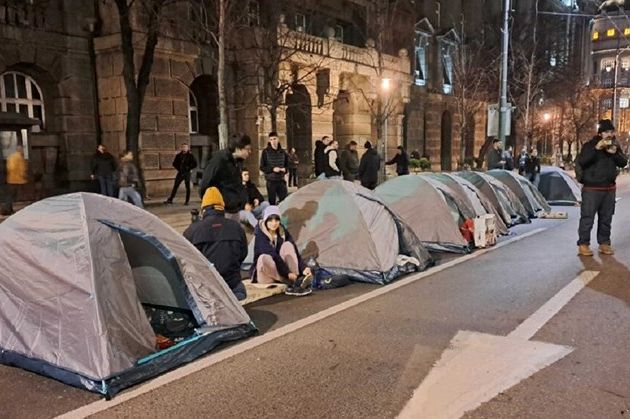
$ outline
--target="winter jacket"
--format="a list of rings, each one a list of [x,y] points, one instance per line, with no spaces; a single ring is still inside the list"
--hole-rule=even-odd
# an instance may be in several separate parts
[[[289,161],[287,154],[278,143],[278,149],[274,149],[269,143],[262,153],[260,163],[260,169],[265,175],[265,179],[268,181],[283,181],[287,170],[283,172],[275,172],[272,170],[276,167],[288,169]]]
[[[300,255],[296,245],[288,231],[281,225],[278,232],[275,245],[272,242],[271,235],[261,221],[255,229],[254,244],[254,257],[251,269],[251,277],[253,282],[256,282],[256,269],[258,258],[262,255],[267,255],[271,256],[276,266],[277,271],[283,278],[287,278],[290,272],[289,268],[280,255],[280,250],[284,242],[289,242],[294,246],[296,254],[298,258],[298,263],[299,273],[303,272],[306,266]]]
[[[173,162],[173,167],[180,173],[185,174],[191,171],[197,167],[197,162],[193,154],[189,152],[180,151],[176,156]]]
[[[122,188],[123,187],[137,187],[139,183],[139,173],[137,168],[134,162],[130,160],[123,160],[118,168],[118,186]]]
[[[539,157],[535,156],[531,155],[533,156],[529,156],[525,163],[525,172],[528,174],[536,174],[540,173],[541,168],[540,161]]]
[[[326,146],[321,140],[317,140],[315,143],[314,159],[315,171],[315,175],[318,176],[325,172],[326,164],[326,157],[325,152]]]
[[[325,168],[324,172],[326,177],[329,178],[335,176],[341,176],[340,164],[337,150],[329,146],[325,150]]]
[[[117,168],[117,164],[115,159],[111,154],[107,152],[103,153],[98,152],[92,157],[91,164],[91,174],[97,177],[111,177],[115,172]]]
[[[409,174],[409,160],[407,155],[404,151],[400,154],[396,154],[391,160],[386,163],[387,165],[396,164],[396,172],[399,176]]]
[[[8,157],[6,164],[6,183],[13,185],[22,185],[27,183],[27,165],[26,161],[24,157],[21,153],[15,152]]]
[[[503,159],[505,162],[505,169],[511,172],[514,168],[514,159],[512,153],[509,151],[505,151],[503,154]]]
[[[253,182],[249,181],[243,185],[246,190],[247,194],[248,197],[247,202],[253,206],[254,204],[254,200],[257,199],[260,203],[264,201],[264,197],[257,187]]]
[[[504,169],[503,163],[501,163],[502,159],[502,154],[501,150],[496,150],[492,148],[486,153],[487,167],[488,170],[499,169]]]
[[[354,151],[346,147],[341,153],[339,161],[341,171],[345,180],[352,181],[356,180],[358,176],[359,166],[359,160],[358,153],[355,149]]]
[[[581,167],[582,171],[582,182],[585,187],[613,187],[616,183],[616,178],[618,174],[618,168],[622,168],[626,166],[628,162],[627,158],[623,153],[619,144],[615,140],[614,142],[617,146],[617,152],[614,154],[607,153],[606,149],[598,150],[594,147],[601,138],[600,136],[595,136],[592,140],[584,144],[576,160]]]
[[[203,215],[203,219],[190,225],[182,235],[190,242],[212,263],[232,290],[241,283],[240,268],[248,252],[246,235],[238,222],[225,218],[224,213],[208,208]]]
[[[299,163],[299,157],[297,153],[298,152],[294,153],[289,153],[288,155],[289,163],[288,167],[291,169],[295,169],[298,167]]]
[[[228,148],[215,153],[205,169],[200,185],[200,196],[202,198],[207,188],[213,186],[218,188],[222,195],[225,203],[225,211],[228,213],[236,213],[244,208],[244,206],[247,201],[247,193],[242,184],[241,171],[240,163],[235,160]]]
[[[359,167],[359,177],[362,186],[373,190],[376,186],[378,181],[378,175],[380,168],[380,158],[375,149],[368,149],[362,156]]]

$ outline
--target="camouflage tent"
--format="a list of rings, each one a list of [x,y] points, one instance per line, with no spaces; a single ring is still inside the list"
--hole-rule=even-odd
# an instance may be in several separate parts
[[[400,254],[414,257],[419,261],[421,270],[431,265],[430,255],[410,228],[380,199],[376,197],[372,191],[350,182],[339,180],[325,180],[312,183],[292,194],[281,203],[282,221],[296,241],[303,258],[315,257],[321,266],[335,273],[344,273],[359,281],[382,284],[389,282],[401,274],[397,261]]]
[[[551,209],[544,198],[532,183],[523,177],[513,172],[505,170],[491,170],[486,173],[495,178],[507,186],[519,199],[528,212],[529,217],[535,217],[537,212],[542,210],[549,211]]]
[[[204,354],[222,342],[244,337],[256,331],[250,319],[219,274],[199,251],[179,234],[152,214],[119,200],[94,194],[76,193],[46,199],[29,206],[0,224],[0,289],[0,363],[21,367],[81,388],[111,396],[124,388],[174,368]],[[184,324],[192,323],[178,344],[166,350],[156,350],[156,331],[150,317],[152,308],[181,314]]]
[[[579,183],[565,171],[557,167],[549,166],[542,167],[538,189],[550,205],[578,205],[581,201],[581,189]]]
[[[375,194],[393,208],[413,230],[426,247],[434,251],[468,252],[470,249],[469,244],[460,232],[459,227],[464,217],[455,199],[445,186],[436,181],[424,176],[412,175],[394,177],[376,188]],[[468,217],[472,216],[472,210],[464,209]],[[464,204],[460,202],[460,207],[465,208]]]

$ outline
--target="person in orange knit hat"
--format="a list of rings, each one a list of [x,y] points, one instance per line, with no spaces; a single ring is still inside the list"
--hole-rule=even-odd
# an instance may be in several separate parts
[[[244,300],[246,296],[246,290],[240,276],[240,267],[247,255],[247,240],[244,230],[238,222],[225,218],[225,203],[219,190],[215,187],[209,187],[204,193],[201,205],[202,213],[202,219],[191,224],[184,233],[184,237],[194,245],[214,266],[226,282],[238,300]]]
[[[6,205],[6,209],[9,215],[13,213],[13,202],[17,199],[19,188],[27,183],[27,164],[23,154],[23,146],[18,145],[15,152],[8,157],[6,165],[6,181],[8,188],[8,200]]]

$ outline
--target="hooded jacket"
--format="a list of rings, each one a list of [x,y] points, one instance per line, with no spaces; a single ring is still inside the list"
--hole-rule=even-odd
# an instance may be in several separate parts
[[[274,149],[269,143],[262,153],[260,164],[260,169],[265,175],[265,179],[268,181],[283,181],[284,177],[287,172],[274,172],[273,169],[277,167],[288,169],[289,162],[288,155],[282,148],[280,144],[278,144],[278,148]]]
[[[205,190],[209,187],[214,186],[218,188],[222,195],[225,202],[225,211],[229,213],[236,213],[242,209],[247,201],[247,193],[242,184],[241,169],[240,165],[234,158],[228,148],[214,154],[211,160],[205,169],[200,185],[200,197],[203,197]]]
[[[190,242],[212,263],[232,290],[241,283],[240,267],[247,255],[247,241],[245,233],[238,222],[225,218],[224,212],[215,210],[210,207],[204,211],[203,219],[190,225],[182,235]]]
[[[303,272],[306,266],[300,255],[296,245],[288,231],[280,224],[275,247],[272,241],[271,235],[265,226],[262,220],[255,229],[254,256],[253,263],[251,269],[251,274],[252,282],[256,282],[256,270],[258,258],[265,254],[270,255],[275,263],[277,271],[282,277],[287,278],[290,272],[289,268],[280,255],[280,250],[284,242],[289,242],[294,246],[296,254],[298,258],[298,263],[299,271]]]
[[[341,172],[342,172],[344,180],[353,181],[358,177],[359,165],[359,159],[358,154],[356,150],[352,150],[348,147],[342,151],[339,159]]]
[[[326,147],[322,140],[317,140],[315,143],[314,159],[315,171],[315,175],[318,176],[325,172],[326,165],[326,160],[325,151]]]
[[[622,168],[626,166],[628,162],[627,158],[623,153],[619,144],[614,139],[613,141],[617,148],[616,153],[612,154],[608,153],[606,149],[598,150],[595,147],[599,140],[601,140],[601,136],[596,136],[591,140],[584,144],[577,158],[578,163],[582,169],[582,182],[585,187],[614,187],[616,183],[616,178],[618,174],[618,168]]]
[[[359,177],[362,186],[369,188],[375,188],[378,181],[378,173],[380,169],[380,158],[377,153],[375,149],[369,148],[363,155],[360,162],[359,169]]]

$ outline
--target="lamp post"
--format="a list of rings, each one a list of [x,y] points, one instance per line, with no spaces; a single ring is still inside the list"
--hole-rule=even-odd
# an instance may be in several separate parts
[[[386,164],[387,160],[388,133],[388,122],[389,106],[387,106],[389,101],[387,100],[384,107],[384,114],[383,139],[383,181],[387,180]],[[391,79],[387,78],[382,78],[381,83],[381,88],[383,93],[383,97],[389,100],[389,93],[391,86]]]

